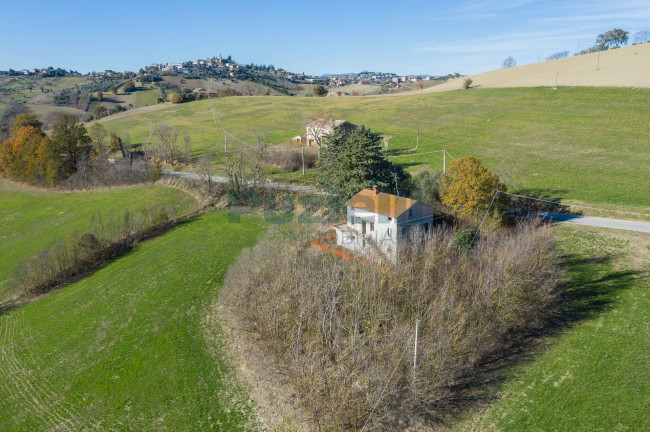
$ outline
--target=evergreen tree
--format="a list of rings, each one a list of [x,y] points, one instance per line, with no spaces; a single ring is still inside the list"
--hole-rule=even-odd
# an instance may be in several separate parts
[[[409,184],[409,177],[402,167],[391,162],[387,159],[381,146],[381,138],[366,127],[362,126],[350,133],[338,127],[327,139],[321,150],[317,165],[316,185],[339,196],[342,200],[346,200],[364,188],[369,188],[375,185],[382,189],[394,193],[396,187],[406,190]]]

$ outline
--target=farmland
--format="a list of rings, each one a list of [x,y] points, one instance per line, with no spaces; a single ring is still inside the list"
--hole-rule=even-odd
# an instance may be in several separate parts
[[[130,132],[134,144],[148,137],[150,123],[165,122],[190,135],[197,155],[208,150],[224,149],[224,130],[246,141],[254,131],[264,132],[272,145],[282,143],[302,132],[302,118],[305,112],[331,111],[334,117],[365,125],[385,136],[389,155],[413,172],[423,168],[442,169],[442,154],[427,152],[445,149],[456,158],[467,155],[478,156],[507,182],[510,190],[566,200],[573,203],[588,203],[647,212],[650,202],[647,192],[647,173],[650,168],[650,156],[647,151],[650,132],[645,126],[645,114],[650,108],[650,89],[577,88],[526,88],[522,89],[481,89],[404,97],[326,98],[256,97],[221,98],[171,106],[155,111],[106,119],[102,121],[109,130]],[[406,150],[415,149],[418,126],[420,136],[417,154],[402,156]]]
[[[0,427],[3,431],[24,430],[201,430],[215,428],[223,430],[247,430],[253,417],[246,395],[239,386],[223,356],[223,339],[218,324],[202,320],[204,310],[218,294],[217,289],[228,265],[242,248],[252,245],[265,226],[261,220],[243,218],[239,224],[228,224],[224,213],[209,212],[193,219],[160,237],[137,246],[114,262],[84,279],[20,308],[2,311],[0,315],[0,343],[2,378],[0,385]]]
[[[75,229],[81,232],[89,226],[91,215],[98,213],[104,217],[121,215],[125,209],[130,209],[136,211],[140,208],[155,205],[174,205],[181,212],[191,211],[196,205],[195,200],[183,192],[173,189],[155,186],[115,189],[109,191],[58,193],[20,187],[0,179],[0,239],[3,245],[0,257],[0,300],[9,287],[16,266],[45,247],[66,239]]]

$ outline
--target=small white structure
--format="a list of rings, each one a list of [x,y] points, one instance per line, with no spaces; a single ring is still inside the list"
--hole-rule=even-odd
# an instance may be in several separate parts
[[[396,260],[401,246],[424,236],[432,228],[434,208],[412,199],[379,192],[376,187],[372,189],[364,189],[346,203],[347,209],[347,218],[346,222],[335,227],[337,244],[352,250],[360,252],[370,257],[376,256],[380,257],[384,256],[394,261]]]
[[[335,128],[341,128],[346,136],[356,129],[358,129],[356,125],[344,120],[324,119],[318,119],[309,123],[306,127],[306,145],[313,147],[320,147],[326,137],[334,132]]]

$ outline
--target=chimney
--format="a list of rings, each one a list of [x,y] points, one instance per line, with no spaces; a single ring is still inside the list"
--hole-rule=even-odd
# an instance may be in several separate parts
[[[378,188],[375,184],[373,187],[374,195],[377,195],[378,193]]]

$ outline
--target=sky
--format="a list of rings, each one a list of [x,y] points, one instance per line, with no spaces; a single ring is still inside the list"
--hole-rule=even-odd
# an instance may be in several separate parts
[[[221,0],[157,1],[0,0],[0,70],[54,66],[81,72],[138,70],[146,64],[230,55],[239,63],[273,64],[276,68],[316,75],[365,71],[439,75],[456,72],[469,75],[499,68],[506,57],[513,56],[519,65],[536,62],[558,51],[568,50],[572,54],[594,44],[597,34],[618,27],[633,33],[650,27],[650,0],[562,0],[372,1],[269,1]]]

